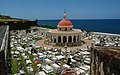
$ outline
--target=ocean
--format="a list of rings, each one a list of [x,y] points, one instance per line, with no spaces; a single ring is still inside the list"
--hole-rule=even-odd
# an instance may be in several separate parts
[[[120,19],[87,19],[89,20],[83,19],[84,20],[80,19],[72,19],[70,20],[72,23],[74,28],[85,30],[95,31],[98,32],[111,33],[116,34],[120,34]],[[38,24],[46,25],[50,25],[51,26],[57,27],[57,23],[58,24],[60,20],[38,20]]]

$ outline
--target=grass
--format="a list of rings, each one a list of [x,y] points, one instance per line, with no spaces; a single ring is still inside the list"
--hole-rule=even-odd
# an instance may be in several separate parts
[[[18,67],[17,63],[18,63],[16,59],[14,58],[13,57],[11,61],[12,67],[12,75],[16,74],[19,70]],[[34,70],[34,73],[37,73],[37,68],[38,68],[36,63],[33,61],[34,57],[34,56],[30,54],[27,52],[26,53],[29,57],[32,62],[32,66]],[[26,68],[27,67],[24,59],[22,55],[20,53],[19,56],[21,59],[21,63],[23,67],[24,72],[25,70],[25,75],[29,75]],[[42,62],[39,63],[42,64]],[[12,51],[12,50],[11,49],[11,51]]]
[[[50,73],[46,74],[49,75],[53,75]]]
[[[9,21],[19,21],[21,20],[13,19],[0,19],[0,22]]]
[[[63,60],[61,60],[60,63],[62,65],[64,65],[65,64]]]
[[[26,74],[27,75],[29,75],[26,69],[26,64],[24,59],[22,55],[21,54],[19,55],[22,61],[21,62],[23,66],[24,70]]]
[[[18,67],[16,59],[12,58],[12,62],[11,60],[12,66],[12,75],[16,74],[18,71]]]
[[[18,69],[17,60],[13,58],[12,59],[12,75],[16,74],[19,70]],[[32,62],[32,66],[34,70],[34,74],[35,73],[37,72],[37,68],[38,68],[36,63],[33,61],[34,58],[35,57],[27,52],[26,53],[29,57]],[[20,53],[19,56],[21,59],[21,63],[23,66],[23,70],[24,70],[26,74],[24,75],[29,75],[26,68],[27,67],[24,59],[22,55]]]
[[[36,63],[33,61],[34,58],[35,57],[27,52],[26,53],[29,57],[32,62],[32,66],[34,70],[34,74],[35,73],[37,72],[37,68],[38,68]]]
[[[12,72],[12,75],[16,74],[19,70],[18,69],[17,60],[15,58],[11,57],[11,58],[12,70],[11,68]],[[10,50],[11,51],[13,51],[11,47]]]

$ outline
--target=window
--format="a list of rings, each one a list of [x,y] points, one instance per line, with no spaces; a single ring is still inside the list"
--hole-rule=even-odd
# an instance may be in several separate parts
[[[58,29],[61,30],[61,28]]]
[[[65,28],[65,31],[67,31],[67,28]]]

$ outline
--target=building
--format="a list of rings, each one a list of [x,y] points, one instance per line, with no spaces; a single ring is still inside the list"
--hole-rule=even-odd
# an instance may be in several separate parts
[[[0,26],[0,75],[7,75],[8,73],[8,71],[9,73],[11,68],[10,67],[10,62],[8,61],[10,57],[9,54],[10,53],[8,48],[9,46],[8,41],[9,43],[8,37],[9,39],[9,26],[5,25],[7,26]],[[10,69],[8,69],[9,66]]]
[[[120,73],[120,47],[96,47],[96,48],[91,50],[91,75],[119,75]]]
[[[80,43],[81,37],[81,33],[82,31],[78,29],[74,29],[72,24],[67,18],[67,14],[68,13],[64,12],[64,16],[62,20],[58,23],[57,28],[57,29],[50,30],[49,33],[50,40],[51,42],[56,44],[59,45],[63,45],[67,44],[68,46],[75,45],[79,45]]]

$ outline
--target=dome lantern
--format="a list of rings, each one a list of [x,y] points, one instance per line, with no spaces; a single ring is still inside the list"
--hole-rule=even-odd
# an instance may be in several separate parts
[[[66,19],[67,18],[67,14],[65,10],[64,12],[63,16],[64,14],[63,18]]]
[[[65,27],[72,27],[73,26],[71,22],[67,19],[67,15],[66,11],[64,11],[63,18],[58,24],[58,27],[62,27],[60,26]]]

